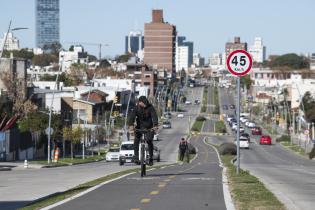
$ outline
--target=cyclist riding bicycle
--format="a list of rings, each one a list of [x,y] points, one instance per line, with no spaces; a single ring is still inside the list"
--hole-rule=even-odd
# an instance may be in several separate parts
[[[155,110],[153,106],[149,103],[148,99],[144,96],[140,96],[138,100],[138,102],[137,106],[132,109],[131,108],[131,113],[129,114],[129,118],[128,122],[129,126],[129,129],[133,131],[135,127],[136,128],[135,132],[134,147],[134,162],[139,165],[139,143],[142,136],[142,133],[137,129],[146,129],[151,130],[146,133],[146,140],[148,145],[149,155],[149,165],[153,166],[153,142],[154,132],[158,127],[158,118]],[[136,121],[136,127],[133,126]]]

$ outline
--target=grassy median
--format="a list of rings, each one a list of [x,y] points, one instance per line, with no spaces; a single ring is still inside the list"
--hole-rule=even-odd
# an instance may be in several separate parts
[[[265,210],[286,210],[285,206],[265,187],[263,183],[258,180],[259,179],[253,176],[247,171],[240,170],[239,174],[236,173],[236,168],[231,162],[234,156],[227,155],[225,156],[221,156],[222,161],[227,169],[227,176],[229,183],[230,192],[235,205],[235,208],[241,210],[250,210],[254,209]]]

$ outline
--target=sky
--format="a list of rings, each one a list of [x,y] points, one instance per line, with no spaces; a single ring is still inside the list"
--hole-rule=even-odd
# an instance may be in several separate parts
[[[224,52],[226,41],[232,41],[235,36],[240,36],[242,42],[247,42],[249,46],[253,44],[255,37],[262,37],[264,44],[267,48],[267,55],[274,54],[297,53],[310,53],[315,52],[315,0],[192,0],[90,0],[60,0],[60,42],[67,49],[71,42],[103,43],[109,45],[102,48],[102,56],[113,56],[123,54],[125,49],[125,36],[132,30],[137,29],[143,31],[144,23],[151,22],[151,9],[164,9],[164,20],[176,26],[179,35],[186,36],[186,40],[194,42],[194,52],[198,53],[207,58],[211,53]],[[14,35],[20,40],[21,47],[35,48],[35,0],[0,0],[0,34],[6,33],[10,20],[12,20],[12,27],[28,27],[28,30],[15,31]],[[83,46],[91,54],[98,55],[98,46]]]

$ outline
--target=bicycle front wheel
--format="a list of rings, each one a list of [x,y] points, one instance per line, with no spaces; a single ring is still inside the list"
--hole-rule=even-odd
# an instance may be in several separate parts
[[[146,174],[146,166],[145,159],[146,161],[145,154],[145,145],[143,144],[141,144],[141,148],[139,149],[141,149],[140,153],[141,155],[140,159],[141,165],[141,177],[145,176]]]

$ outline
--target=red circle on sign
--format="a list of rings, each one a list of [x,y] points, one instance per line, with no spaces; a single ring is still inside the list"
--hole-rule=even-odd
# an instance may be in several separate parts
[[[238,76],[243,76],[247,74],[251,69],[252,65],[252,59],[250,55],[247,51],[243,50],[237,50],[233,51],[233,52],[229,54],[227,61],[227,65],[228,69],[229,70],[231,74]],[[230,65],[230,61],[233,56],[234,55],[238,53],[242,53],[245,54],[249,61],[249,65],[247,69],[245,71],[241,72],[237,72],[232,69]]]

